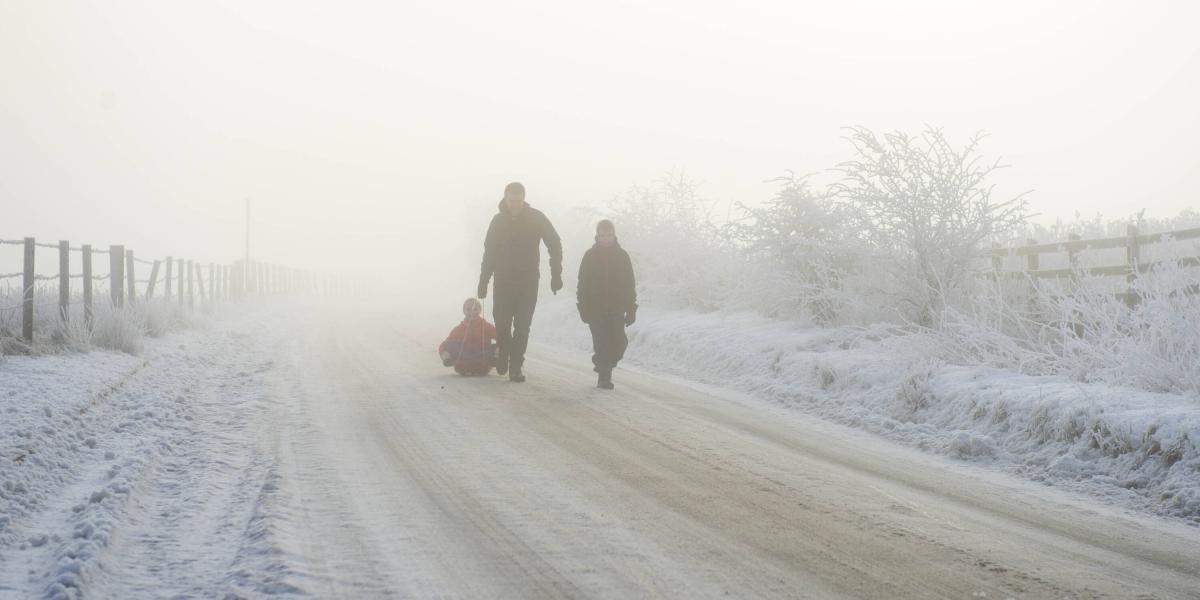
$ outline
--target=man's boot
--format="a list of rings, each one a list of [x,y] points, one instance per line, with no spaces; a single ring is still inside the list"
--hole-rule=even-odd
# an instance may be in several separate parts
[[[614,389],[614,385],[612,381],[612,372],[611,368],[600,370],[597,387],[601,389],[611,390]]]
[[[506,352],[500,351],[502,352],[498,352],[496,367],[496,371],[498,375],[504,375],[508,372],[509,366],[509,360]]]
[[[521,365],[515,363],[511,365],[508,373],[510,382],[520,383],[525,382],[526,378],[523,374]]]

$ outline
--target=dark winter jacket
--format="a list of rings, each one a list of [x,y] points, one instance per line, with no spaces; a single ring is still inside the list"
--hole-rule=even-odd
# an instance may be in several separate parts
[[[497,214],[493,218],[486,233],[480,279],[481,286],[485,285],[494,274],[497,285],[528,283],[536,281],[540,275],[539,263],[540,259],[539,242],[544,242],[550,257],[551,277],[556,280],[561,278],[562,262],[562,250],[560,238],[548,219],[542,212],[526,205],[517,215],[510,213],[502,200]]]
[[[578,278],[577,299],[581,318],[586,322],[591,322],[593,318],[603,316],[617,316],[635,313],[637,309],[635,279],[630,256],[617,244],[607,247],[597,244],[587,251],[582,259]]]

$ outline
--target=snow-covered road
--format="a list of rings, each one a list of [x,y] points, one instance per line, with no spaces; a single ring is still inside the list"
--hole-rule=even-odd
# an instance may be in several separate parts
[[[322,597],[788,597],[1068,597],[1189,597],[1200,593],[1200,537],[1194,529],[1126,516],[954,463],[901,449],[865,435],[817,423],[748,399],[622,371],[616,392],[596,391],[586,357],[540,347],[527,367],[529,383],[460,378],[439,367],[430,350],[436,329],[372,316],[343,319],[309,331],[277,366],[277,393],[290,398],[277,443],[281,498],[285,506],[277,540],[285,552],[295,587]]]
[[[432,351],[446,324],[425,315],[403,317],[366,309],[323,320],[282,316],[187,334],[149,349],[144,360],[115,360],[110,377],[126,382],[106,392],[74,427],[84,438],[58,460],[72,467],[51,479],[10,471],[22,489],[7,528],[0,528],[0,599],[58,595],[97,598],[222,597],[416,598],[655,597],[1055,598],[1200,597],[1200,532],[1180,523],[1129,514],[964,464],[925,454],[727,391],[621,370],[615,392],[597,391],[586,355],[540,345],[532,350],[525,385],[496,378],[460,378],[441,367]],[[52,413],[30,409],[22,431],[35,429]],[[36,436],[20,437],[5,453],[29,450]]]

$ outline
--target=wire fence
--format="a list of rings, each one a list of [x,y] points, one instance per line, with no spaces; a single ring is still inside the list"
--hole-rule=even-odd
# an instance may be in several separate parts
[[[51,318],[64,322],[71,319],[71,306],[81,306],[89,328],[95,305],[102,302],[116,308],[143,302],[170,301],[193,309],[199,304],[242,300],[249,297],[303,293],[326,296],[340,293],[349,286],[345,278],[265,262],[240,260],[229,263],[205,262],[169,256],[158,259],[138,258],[131,249],[119,244],[97,249],[89,245],[72,246],[67,240],[56,243],[38,242],[34,238],[0,239],[0,246],[22,246],[24,251],[24,271],[0,274],[0,316],[21,310],[21,337],[27,342],[34,342],[36,317],[47,310],[54,310]],[[58,258],[58,272],[38,272],[36,267],[39,249],[51,250]],[[95,255],[107,255],[108,273],[98,276],[93,269]],[[0,321],[0,337],[6,336],[7,324]],[[97,289],[96,283],[109,282],[105,289]],[[73,259],[80,267],[72,272]],[[14,285],[7,283],[19,278],[21,283]],[[58,282],[54,290],[51,282]]]

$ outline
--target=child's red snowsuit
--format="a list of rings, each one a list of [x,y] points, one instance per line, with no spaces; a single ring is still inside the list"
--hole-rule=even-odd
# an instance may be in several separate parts
[[[453,365],[457,373],[465,375],[487,375],[495,363],[495,349],[496,327],[481,317],[471,319],[465,319],[453,329],[439,347],[439,355],[451,357],[445,360]]]

